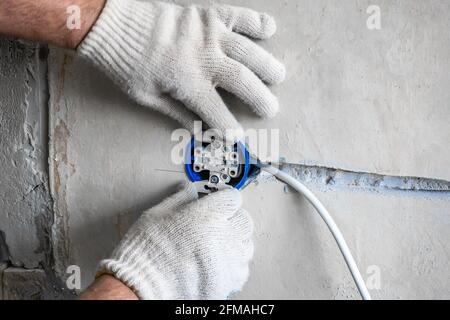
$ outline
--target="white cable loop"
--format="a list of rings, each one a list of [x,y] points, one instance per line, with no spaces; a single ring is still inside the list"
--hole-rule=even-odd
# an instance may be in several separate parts
[[[310,202],[317,211],[327,225],[332,234],[335,239],[340,250],[351,273],[357,287],[361,295],[364,300],[371,300],[371,297],[367,289],[364,281],[347,244],[343,236],[334,220],[327,210],[314,194],[303,184],[286,173],[274,167],[262,165],[261,168],[265,171],[271,174],[281,181],[287,184],[293,188],[298,192],[304,195],[306,199]]]

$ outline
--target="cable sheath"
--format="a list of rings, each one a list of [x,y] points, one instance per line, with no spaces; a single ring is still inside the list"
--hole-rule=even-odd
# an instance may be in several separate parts
[[[367,289],[364,281],[347,244],[343,236],[331,215],[321,202],[318,199],[306,186],[286,173],[278,169],[271,166],[263,166],[261,168],[274,176],[279,180],[287,184],[293,188],[298,192],[304,195],[305,197],[317,211],[328,227],[336,241],[359,291],[364,300],[371,300],[371,297]]]

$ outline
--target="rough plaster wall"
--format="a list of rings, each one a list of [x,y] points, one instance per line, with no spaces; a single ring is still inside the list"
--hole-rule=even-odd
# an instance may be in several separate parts
[[[60,297],[65,296],[60,289],[60,283],[52,273],[53,253],[51,248],[50,227],[53,221],[52,204],[48,181],[48,156],[47,152],[48,132],[48,103],[47,66],[46,60],[48,52],[47,48],[20,41],[0,39],[0,175],[1,179],[0,194],[0,299],[36,299]]]
[[[0,299],[9,300],[20,300],[24,299],[29,300],[40,300],[48,298],[46,292],[43,288],[47,287],[49,279],[48,279],[43,269],[35,269],[31,270],[11,267],[4,270],[2,279],[3,283],[3,297],[0,296]]]
[[[45,251],[39,232],[43,227],[47,218],[49,197],[46,186],[46,139],[43,144],[40,104],[42,98],[41,77],[45,74],[45,70],[40,70],[39,52],[36,46],[24,44],[16,41],[0,40],[0,169],[0,175],[2,182],[0,189],[0,231],[3,239],[1,256],[4,261],[10,261],[13,265],[28,268],[37,268],[44,259]]]
[[[450,256],[449,189],[450,171],[448,167],[449,118],[448,97],[449,36],[441,30],[448,30],[448,3],[443,1],[381,1],[383,30],[370,32],[365,28],[367,1],[286,1],[282,2],[247,0],[233,3],[262,9],[278,17],[280,33],[270,42],[262,43],[288,64],[288,81],[274,90],[280,98],[283,110],[279,117],[270,121],[257,121],[234,99],[226,98],[246,126],[280,128],[281,132],[281,152],[289,162],[316,165],[311,175],[294,170],[294,174],[313,188],[335,216],[363,272],[372,264],[381,267],[382,288],[371,293],[377,298],[448,298],[450,283]],[[54,249],[58,274],[64,278],[67,265],[74,264],[81,266],[83,287],[90,283],[98,260],[108,255],[140,211],[171,193],[176,183],[185,179],[181,168],[170,163],[170,134],[177,124],[132,103],[105,77],[71,54],[52,49],[49,61],[51,134],[50,165],[52,192],[55,200]],[[244,192],[246,207],[252,212],[256,225],[256,250],[250,281],[238,298],[357,298],[353,284],[335,244],[314,211],[299,197],[270,179],[263,179],[256,185],[252,185]],[[435,178],[440,181],[364,174],[357,172]],[[336,172],[321,166],[348,169]]]

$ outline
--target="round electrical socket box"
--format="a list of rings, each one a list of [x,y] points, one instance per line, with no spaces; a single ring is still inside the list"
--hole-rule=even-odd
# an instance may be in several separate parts
[[[225,185],[231,186],[239,190],[246,185],[249,175],[251,165],[249,152],[242,143],[237,143],[233,145],[228,145],[213,136],[209,141],[197,141],[193,138],[186,149],[185,162],[185,170],[190,181],[195,182],[207,182],[206,188],[214,189],[218,190]]]

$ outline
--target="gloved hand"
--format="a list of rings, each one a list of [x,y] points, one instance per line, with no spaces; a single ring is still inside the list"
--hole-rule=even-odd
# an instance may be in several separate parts
[[[111,258],[101,262],[97,277],[106,273],[113,275],[136,292],[140,299],[226,299],[231,293],[241,290],[248,277],[248,265],[253,253],[253,244],[252,239],[253,227],[250,215],[241,208],[241,196],[237,190],[231,189],[215,193],[197,201],[197,192],[193,184],[189,183],[184,189],[143,214],[138,221],[134,224],[114,251]]]
[[[222,88],[236,95],[253,108],[255,112],[261,116],[274,116],[279,108],[277,99],[262,81],[271,84],[280,83],[285,77],[285,67],[270,54],[243,35],[258,39],[270,38],[277,31],[274,19],[266,14],[243,8],[222,5],[205,8],[194,6],[184,8],[174,4],[158,2],[144,2],[132,0],[108,0],[98,20],[88,35],[78,48],[78,53],[104,71],[127,93],[139,104],[153,108],[177,120],[192,132],[194,120],[202,119],[210,128],[217,129],[222,136],[226,129],[235,129],[240,127],[234,116],[230,113],[217,91],[216,87]]]

